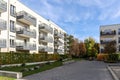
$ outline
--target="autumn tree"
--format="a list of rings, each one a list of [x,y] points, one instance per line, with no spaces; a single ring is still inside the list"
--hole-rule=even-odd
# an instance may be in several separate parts
[[[71,47],[70,52],[73,56],[78,57],[79,57],[79,43],[78,39],[74,39],[72,43],[71,42]]]
[[[111,54],[116,52],[116,46],[114,41],[110,41],[112,42],[109,42],[105,45],[104,50],[105,53]]]
[[[86,55],[86,48],[84,43],[82,42],[80,42],[79,45],[79,56],[82,57]]]

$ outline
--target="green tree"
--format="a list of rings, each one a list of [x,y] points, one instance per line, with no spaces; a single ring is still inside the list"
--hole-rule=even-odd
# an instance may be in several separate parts
[[[94,57],[96,55],[97,51],[95,47],[95,43],[96,43],[94,39],[90,37],[84,40],[84,41],[86,48],[86,53],[88,57]]]

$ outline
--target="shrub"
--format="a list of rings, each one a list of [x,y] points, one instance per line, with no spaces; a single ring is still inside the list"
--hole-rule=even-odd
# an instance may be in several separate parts
[[[99,54],[97,54],[97,60],[100,61],[105,61],[107,59],[108,55],[109,54],[105,54],[101,53]]]
[[[11,53],[0,53],[0,65],[7,64],[20,64],[28,62],[37,62],[51,60],[59,60],[60,59],[60,55],[58,54],[53,54],[41,53],[35,54],[23,53],[17,52],[13,52]]]
[[[119,54],[109,54],[108,57],[107,62],[117,62],[119,59]]]

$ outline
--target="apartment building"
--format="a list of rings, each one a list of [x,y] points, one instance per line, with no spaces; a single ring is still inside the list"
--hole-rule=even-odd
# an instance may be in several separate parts
[[[104,52],[105,43],[106,44],[109,42],[113,41],[116,45],[116,52],[119,52],[120,50],[120,24],[114,24],[112,25],[105,25],[100,27],[100,52]]]
[[[21,52],[38,53],[55,53],[64,54],[64,45],[65,47],[64,40],[64,34],[66,34],[66,32],[53,22],[42,17],[38,14],[34,12],[34,11],[27,7],[17,0],[0,0],[0,52]]]

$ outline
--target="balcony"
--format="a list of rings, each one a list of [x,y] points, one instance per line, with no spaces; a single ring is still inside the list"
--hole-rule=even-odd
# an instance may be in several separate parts
[[[101,40],[100,43],[103,44],[107,44],[111,42],[115,43],[116,45],[116,41],[115,40],[107,41]]]
[[[17,34],[23,37],[30,38],[32,37],[33,38],[37,37],[36,36],[36,32],[29,29],[21,28],[17,28]]]
[[[1,12],[6,12],[7,10],[7,4],[4,0],[0,0],[0,12],[3,13]]]
[[[0,48],[5,48],[6,46],[6,40],[4,39],[0,39]]]
[[[32,43],[31,42],[29,46],[31,47],[28,49],[32,50],[36,50],[36,44]]]
[[[47,46],[45,45],[40,45],[39,47],[39,51],[42,52],[47,52]]]
[[[21,11],[17,13],[17,20],[24,23],[29,25],[33,25],[36,26],[36,18],[34,17],[30,14],[24,11]]]
[[[43,31],[49,33],[47,32],[53,33],[53,28],[52,28],[46,24],[42,23],[44,24],[39,25],[39,30]]]
[[[30,50],[30,44],[28,43],[21,42],[17,42],[16,45],[16,49],[19,50]]]
[[[48,42],[53,43],[53,37],[52,36],[48,36]]]
[[[112,36],[116,35],[116,31],[104,32],[101,31],[100,34],[100,36]]]
[[[59,50],[58,48],[57,53],[64,53],[64,51],[60,49]]]
[[[47,52],[53,52],[53,47],[47,47]]]
[[[54,45],[61,46],[63,44],[61,42],[57,41],[56,42],[55,40]]]
[[[50,39],[46,36],[42,35],[43,36],[39,36],[39,41],[46,42],[50,41],[48,40]]]
[[[54,37],[59,38],[64,38],[64,35],[59,33],[54,33]]]
[[[0,19],[0,30],[6,30],[7,26],[6,21],[2,19]]]

